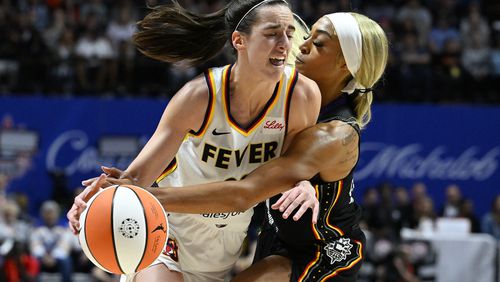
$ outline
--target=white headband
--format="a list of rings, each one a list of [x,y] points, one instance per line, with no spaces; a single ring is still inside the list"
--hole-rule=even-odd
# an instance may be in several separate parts
[[[353,78],[343,90],[343,92],[352,93],[357,89],[362,89],[366,88],[356,81],[355,75],[359,69],[362,61],[362,37],[358,23],[354,17],[349,13],[332,13],[325,16],[330,20],[334,27],[340,43],[341,48],[347,67]]]
[[[242,17],[239,21],[234,30],[235,31],[236,31],[243,20],[247,15],[260,6],[265,3],[277,1],[275,0],[265,0],[263,1],[258,3],[248,10]],[[288,2],[284,0],[280,0],[283,2],[287,4],[288,6]]]

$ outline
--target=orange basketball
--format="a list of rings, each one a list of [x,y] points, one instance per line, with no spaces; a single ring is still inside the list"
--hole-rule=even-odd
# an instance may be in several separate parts
[[[128,274],[136,272],[149,266],[158,257],[165,246],[168,233],[168,225],[164,209],[155,197],[144,189],[130,185],[121,185],[107,188],[94,195],[88,202],[86,208],[80,217],[80,226],[79,241],[86,256],[97,266],[105,271],[117,274]]]

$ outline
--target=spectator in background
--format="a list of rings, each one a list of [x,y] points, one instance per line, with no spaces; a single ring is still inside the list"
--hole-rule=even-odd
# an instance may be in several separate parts
[[[435,56],[434,91],[435,96],[433,99],[434,102],[446,103],[463,101],[464,97],[469,93],[469,78],[466,73],[461,64],[461,48],[460,41],[451,38],[444,42],[444,46],[442,52],[438,55]]]
[[[107,80],[109,83],[111,61],[115,56],[110,41],[102,34],[96,13],[87,15],[83,34],[76,43],[75,52],[77,59],[76,73],[80,89],[83,92],[88,92],[96,94],[100,91],[105,91],[104,87]]]
[[[464,48],[470,48],[474,43],[484,47],[489,45],[490,35],[490,28],[487,22],[484,17],[480,14],[480,10],[478,2],[471,2],[469,8],[469,12],[467,16],[461,20],[460,25],[460,33],[463,43]]]
[[[391,21],[395,18],[396,10],[396,6],[391,3],[387,0],[374,0],[370,1],[365,1],[368,3],[364,3],[364,10],[366,15],[380,23],[386,21]]]
[[[492,69],[491,59],[490,38],[490,28],[485,18],[481,15],[479,3],[475,2],[470,2],[467,17],[462,18],[460,25],[460,30],[463,46],[463,51],[461,61],[464,68],[471,77],[471,96],[464,99],[470,101],[485,102],[491,99],[488,87],[491,87],[489,81]]]
[[[481,43],[481,39],[479,34],[473,34],[471,39],[470,46],[465,48],[462,53],[461,62],[464,68],[468,73],[471,78],[471,88],[472,92],[470,97],[464,97],[468,100],[478,101],[482,102],[486,100],[488,88],[488,81],[490,74],[491,66],[490,62],[491,58],[490,50],[489,46]]]
[[[423,99],[426,101],[430,101],[432,97],[432,80],[431,57],[428,49],[418,43],[417,33],[412,32],[404,33],[402,42],[396,46],[396,52],[400,65],[400,85],[399,92],[405,101],[416,101]]]
[[[388,182],[384,182],[378,186],[379,193],[380,197],[380,202],[378,206],[377,211],[379,215],[380,223],[377,227],[380,236],[383,236],[389,239],[394,239],[398,237],[395,233],[394,223],[395,223],[394,213],[395,207],[394,208],[393,189],[394,191],[392,184]]]
[[[11,91],[17,83],[18,77],[19,64],[16,47],[19,39],[18,30],[11,28],[15,26],[16,18],[15,13],[13,13],[6,7],[0,6],[0,82],[0,93],[5,93]]]
[[[443,217],[449,217],[453,218],[459,216],[461,208],[463,204],[463,200],[461,191],[458,185],[454,184],[450,184],[452,185],[447,186],[445,194],[445,200],[440,212],[439,215]]]
[[[33,254],[40,262],[42,272],[57,272],[61,274],[62,280],[63,282],[67,282],[71,281],[72,269],[72,263],[70,255],[72,244],[72,235],[67,227],[58,226],[58,222],[60,217],[60,208],[56,202],[52,201],[47,201],[42,204],[40,211],[40,215],[42,220],[42,225],[35,228],[31,237],[31,250]]]
[[[381,220],[378,213],[379,201],[379,194],[377,189],[373,187],[368,187],[363,193],[362,203],[361,204],[363,211],[362,216],[362,220],[363,228],[372,230],[378,228],[381,224]]]
[[[50,25],[47,29],[43,30],[42,36],[43,36],[45,43],[49,48],[54,49],[56,48],[56,45],[59,39],[62,35],[66,28],[66,16],[65,11],[61,9],[56,9],[58,10],[53,11]]]
[[[407,22],[411,22],[416,29],[418,33],[418,41],[421,46],[427,44],[427,37],[429,32],[431,28],[432,21],[432,17],[430,11],[424,6],[422,6],[421,1],[417,0],[408,0],[401,8],[397,14],[396,18],[399,23]]]
[[[22,12],[18,18],[18,26],[16,28],[19,35],[15,48],[18,56],[19,66],[19,76],[23,80],[18,82],[17,90],[24,93],[37,92],[43,92],[45,83],[47,70],[49,66],[51,56],[39,29],[35,28],[33,16],[27,12]]]
[[[293,7],[298,7],[301,12],[300,15],[305,22],[306,22],[308,26],[311,26],[317,18],[317,14],[316,10],[313,6],[313,5],[312,1],[297,1],[295,6],[294,4]]]
[[[30,19],[38,31],[41,32],[47,27],[50,21],[50,14],[48,8],[45,3],[45,1],[35,0],[29,0],[27,1],[18,1],[18,5],[21,11],[29,15]]]
[[[75,49],[74,34],[72,30],[68,28],[65,28],[60,35],[60,36],[55,43],[54,49],[52,51],[54,54],[54,62],[53,67],[51,70],[50,90],[54,92],[72,94],[76,90],[75,85]]]
[[[6,191],[8,182],[8,178],[6,174],[0,173],[0,207],[2,207],[4,207],[7,201],[7,199],[6,195],[7,195]],[[0,223],[2,221],[1,217],[0,219]],[[0,212],[1,212],[1,208],[0,208]]]
[[[426,197],[415,203],[414,210],[414,217],[413,221],[414,225],[413,228],[417,228],[423,231],[430,231],[433,227],[436,217],[436,213],[434,207],[434,202],[430,197]]]
[[[494,199],[491,206],[491,211],[483,216],[481,225],[481,229],[483,233],[486,233],[491,235],[497,239],[498,240],[500,240],[500,194],[494,198]]]
[[[28,247],[28,237],[30,233],[30,227],[28,223],[18,219],[20,210],[16,202],[10,200],[1,206],[0,213],[0,269],[4,277],[0,273],[0,281],[14,282],[25,281],[23,282],[36,281],[36,276],[39,271],[39,266],[38,262],[34,257],[30,255]]]
[[[383,281],[390,282],[419,282],[422,281],[418,278],[415,265],[411,258],[412,254],[412,250],[410,244],[401,244],[395,248],[395,249],[389,256],[387,263],[387,275]]]
[[[437,20],[437,25],[434,27],[432,29],[429,36],[429,44],[430,50],[433,54],[437,55],[441,54],[446,51],[446,43],[450,41],[460,41],[460,35],[457,29],[451,25],[450,20],[444,16],[440,16]],[[417,27],[419,24],[417,22]]]
[[[477,233],[481,232],[481,228],[479,220],[475,214],[474,209],[474,202],[470,199],[464,199],[461,206],[460,205],[460,210],[459,217],[461,218],[465,218],[469,220],[471,228],[470,231],[473,233]]]
[[[427,196],[428,198],[427,190],[427,186],[422,182],[416,182],[418,183],[414,183],[411,190],[411,198],[414,204],[415,203],[425,199]]]
[[[0,221],[0,238],[7,239],[12,239],[19,243],[23,245],[28,245],[29,241],[29,235],[31,231],[31,228],[29,223],[19,219],[20,213],[20,208],[16,202],[12,200],[7,200],[1,210],[2,214],[2,218]]]
[[[116,55],[113,59],[111,71],[111,85],[116,85],[117,91],[122,92],[126,91],[131,91],[131,84],[134,79],[134,61],[136,53],[135,47],[131,40],[132,36],[136,29],[135,27],[136,19],[133,15],[132,8],[130,5],[124,5],[118,7],[114,16],[107,28],[106,35],[110,40],[113,50]]]
[[[500,89],[500,33],[498,30],[495,34],[492,47],[491,54],[490,62],[492,66],[492,72],[490,88],[489,92],[490,92],[491,101],[499,103],[500,99],[500,95],[497,90]]]
[[[102,0],[90,0],[86,1],[81,1],[80,12],[80,23],[85,25],[89,20],[89,18],[95,18],[91,20],[96,20],[99,26],[104,26],[107,24],[108,16],[108,8]]]
[[[395,196],[394,194],[395,202],[395,208],[393,211],[393,215],[394,225],[395,231],[399,239],[400,232],[403,227],[409,228],[412,224],[411,222],[413,217],[413,213],[414,213],[413,209],[407,189],[401,186],[395,189]]]

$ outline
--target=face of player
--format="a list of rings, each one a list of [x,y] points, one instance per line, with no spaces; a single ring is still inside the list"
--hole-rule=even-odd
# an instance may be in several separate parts
[[[305,41],[300,47],[301,53],[297,55],[296,62],[296,67],[300,73],[312,79],[318,83],[333,79],[337,76],[341,66],[345,65],[339,40],[329,19],[325,17],[321,17],[313,26],[310,34]]]
[[[257,13],[256,21],[251,30],[250,34],[243,35],[244,45],[245,52],[251,69],[256,75],[260,73],[265,77],[278,81],[280,79],[285,67],[287,57],[291,47],[290,40],[295,30],[292,12],[286,5],[273,5],[271,6],[265,6],[258,8]]]

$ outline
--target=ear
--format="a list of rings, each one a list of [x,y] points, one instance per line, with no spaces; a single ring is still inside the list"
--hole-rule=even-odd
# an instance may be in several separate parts
[[[243,34],[238,31],[234,31],[232,34],[231,38],[231,42],[234,48],[238,51],[245,49],[245,43],[244,45],[245,39],[243,35]]]
[[[344,61],[340,63],[341,65],[340,64],[340,69],[344,71],[349,71],[346,63],[344,62],[346,61]]]
[[[344,71],[349,71],[346,63],[345,59],[341,53],[340,53],[337,59],[338,64],[340,69]]]

